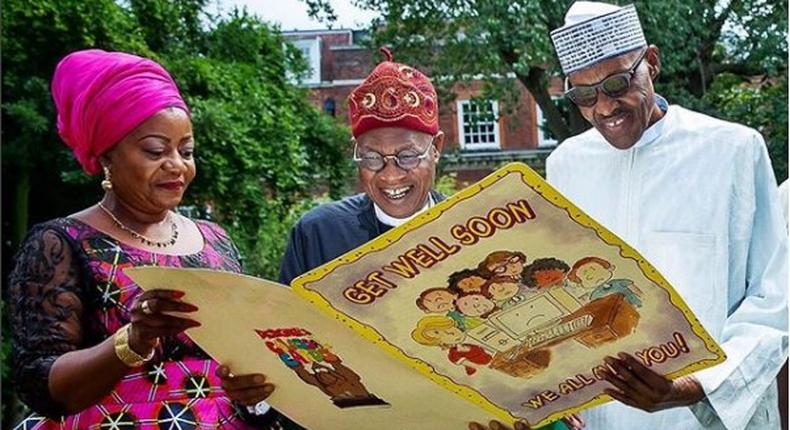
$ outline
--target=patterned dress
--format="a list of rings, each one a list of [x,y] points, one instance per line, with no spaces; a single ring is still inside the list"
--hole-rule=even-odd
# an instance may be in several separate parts
[[[154,359],[140,367],[130,369],[109,394],[97,403],[74,415],[65,416],[57,403],[51,398],[48,387],[48,375],[53,362],[64,353],[93,346],[109,337],[130,320],[130,309],[142,291],[122,270],[138,266],[156,266],[206,268],[236,272],[241,272],[239,253],[223,229],[211,222],[195,221],[204,239],[204,247],[197,253],[179,256],[159,254],[126,245],[84,223],[72,218],[61,218],[38,225],[32,229],[17,258],[17,263],[10,279],[9,302],[12,306],[14,373],[16,387],[22,399],[39,414],[27,419],[22,428],[41,430],[48,429],[146,430],[237,429],[254,428],[241,420],[241,413],[225,395],[215,374],[217,363],[212,360],[184,334],[162,339]]]

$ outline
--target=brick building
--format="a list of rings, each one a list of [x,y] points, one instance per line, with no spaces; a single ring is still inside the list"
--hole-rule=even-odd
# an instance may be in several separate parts
[[[456,171],[458,181],[464,183],[477,180],[509,161],[522,161],[542,170],[545,158],[557,142],[547,136],[539,125],[543,122],[542,113],[532,97],[523,86],[517,106],[505,109],[495,100],[471,101],[481,94],[482,84],[481,80],[454,84],[452,91],[456,94],[454,102],[440,104],[440,128],[446,133],[446,144],[443,171]],[[378,54],[363,46],[363,41],[368,35],[367,30],[340,30],[299,31],[283,32],[284,37],[302,51],[310,66],[310,72],[301,83],[311,89],[311,101],[325,112],[343,121],[347,120],[346,98],[353,89],[359,85],[380,60]],[[560,95],[561,89],[558,81],[552,87],[552,94]]]

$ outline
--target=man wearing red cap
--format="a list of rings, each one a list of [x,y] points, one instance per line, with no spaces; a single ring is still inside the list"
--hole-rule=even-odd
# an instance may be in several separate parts
[[[287,286],[295,278],[358,247],[411,218],[420,211],[443,199],[440,194],[432,190],[436,164],[444,142],[444,135],[438,128],[438,106],[436,93],[429,79],[416,69],[392,61],[392,54],[385,48],[381,48],[386,60],[376,67],[362,84],[352,91],[348,98],[349,112],[354,144],[353,157],[358,166],[360,183],[365,192],[334,202],[321,205],[305,214],[291,229],[288,245],[281,262],[279,281]],[[271,411],[264,420],[282,419],[277,412]]]
[[[427,76],[412,67],[393,62],[391,53],[385,48],[381,49],[386,59],[348,96],[349,112],[354,146],[353,157],[358,166],[360,183],[365,192],[338,201],[322,205],[305,214],[291,230],[288,246],[282,260],[279,281],[287,285],[295,278],[360,246],[412,218],[421,211],[444,199],[442,195],[432,190],[437,162],[444,144],[444,135],[438,124],[438,104],[436,92]],[[542,429],[568,428],[559,422],[554,426]]]
[[[338,201],[322,205],[305,214],[292,229],[287,249],[281,264],[280,282],[287,285],[296,277],[369,241],[395,226],[402,224],[444,197],[432,190],[437,162],[444,144],[444,135],[438,127],[438,105],[436,93],[429,79],[421,72],[409,66],[393,62],[389,50],[381,49],[387,59],[378,65],[361,85],[349,94],[348,101],[354,148],[353,155],[359,170],[359,179],[364,192]]]

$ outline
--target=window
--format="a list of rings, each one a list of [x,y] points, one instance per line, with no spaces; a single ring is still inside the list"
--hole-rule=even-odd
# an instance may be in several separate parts
[[[293,40],[292,42],[294,46],[301,50],[302,54],[308,65],[309,70],[301,83],[310,84],[319,84],[321,81],[321,63],[320,38],[311,39]]]
[[[459,135],[459,141],[461,149],[471,150],[482,149],[499,149],[500,145],[498,119],[498,102],[490,100],[459,100],[457,104]]]
[[[332,98],[327,98],[323,103],[323,112],[333,117],[337,116],[336,115],[336,107],[335,100]]]
[[[548,128],[548,124],[539,105],[537,103],[535,104],[536,110],[536,123],[538,128],[537,132],[538,136],[538,147],[552,147],[558,144],[557,140]]]

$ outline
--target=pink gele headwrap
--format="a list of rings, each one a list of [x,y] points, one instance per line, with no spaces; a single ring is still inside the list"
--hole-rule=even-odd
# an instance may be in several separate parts
[[[60,61],[56,68],[52,82],[52,93],[57,111],[57,124],[59,135],[72,150],[76,158],[88,174],[95,175],[101,171],[99,157],[110,149],[144,121],[165,108],[174,107],[182,109],[189,114],[189,110],[182,98],[174,81],[163,67],[152,60],[121,52],[108,52],[96,49],[73,52]]]

